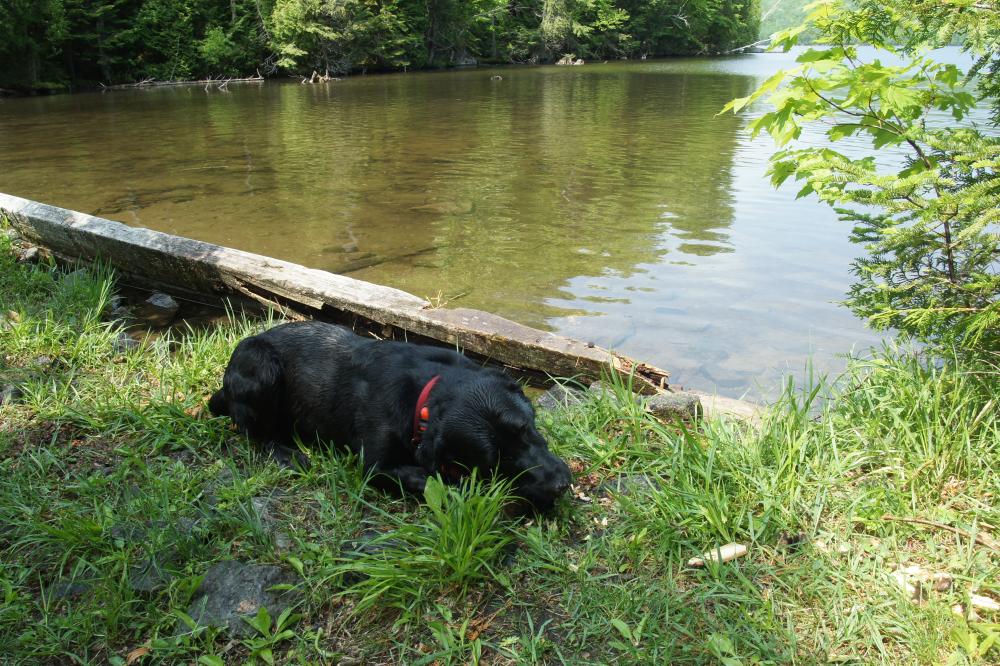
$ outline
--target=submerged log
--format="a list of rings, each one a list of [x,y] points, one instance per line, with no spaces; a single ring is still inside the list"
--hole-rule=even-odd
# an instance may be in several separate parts
[[[518,324],[498,316],[476,310],[435,308],[427,301],[406,292],[256,254],[124,224],[0,193],[0,212],[8,216],[13,227],[28,240],[45,247],[64,259],[108,262],[121,275],[141,283],[181,294],[210,295],[223,299],[251,300],[287,314],[338,322],[388,338],[432,342],[455,347],[533,378],[571,377],[590,382],[610,371],[631,379],[637,392],[652,393],[669,390],[666,371],[599,347]]]

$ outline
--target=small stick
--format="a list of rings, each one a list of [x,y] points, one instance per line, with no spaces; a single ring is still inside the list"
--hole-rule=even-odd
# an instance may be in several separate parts
[[[945,524],[918,518],[909,518],[897,517],[890,514],[886,514],[882,516],[882,520],[916,524],[934,528],[951,532],[967,539],[973,540],[977,543],[994,551],[1000,553],[1000,546],[990,538],[981,534],[974,535],[964,530]]]

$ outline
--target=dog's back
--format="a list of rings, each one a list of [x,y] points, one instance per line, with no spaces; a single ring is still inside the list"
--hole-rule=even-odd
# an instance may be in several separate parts
[[[319,405],[338,380],[338,369],[349,360],[359,339],[349,329],[319,322],[297,322],[276,327],[241,341],[235,349],[224,375],[222,388],[211,397],[208,408],[215,416],[229,416],[237,426],[251,438],[260,442],[292,443],[294,421],[289,412],[311,407],[301,403],[305,400]],[[298,391],[296,385],[309,386],[311,391]],[[296,377],[294,384],[285,380],[286,376]]]

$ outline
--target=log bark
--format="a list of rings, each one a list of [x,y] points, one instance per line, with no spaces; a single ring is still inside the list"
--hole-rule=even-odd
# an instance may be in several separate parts
[[[519,324],[478,310],[433,308],[429,302],[406,292],[243,251],[145,229],[0,193],[0,211],[6,214],[15,230],[27,240],[46,247],[65,259],[108,262],[120,274],[135,281],[181,292],[225,298],[252,299],[283,312],[343,323],[387,337],[437,343],[455,347],[536,378],[573,377],[587,381],[597,380],[608,371],[632,377],[633,385],[639,392],[652,393],[669,390],[666,371],[601,348]]]

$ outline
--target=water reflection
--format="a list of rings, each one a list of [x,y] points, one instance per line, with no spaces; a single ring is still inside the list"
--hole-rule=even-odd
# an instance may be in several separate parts
[[[735,395],[814,351],[827,361],[856,341],[871,340],[849,316],[830,304],[846,287],[847,236],[826,210],[771,191],[762,174],[767,151],[748,144],[740,117],[715,115],[728,99],[747,95],[776,62],[744,58],[508,69],[459,72],[359,77],[327,85],[280,83],[232,88],[228,93],[194,87],[6,101],[0,107],[0,146],[7,168],[0,176],[0,190],[140,225],[267,254],[500,314],[623,350],[675,371],[678,381]]]

